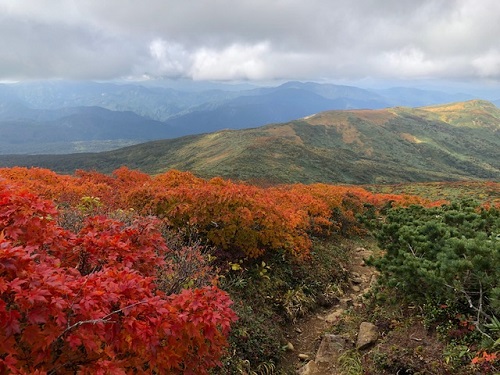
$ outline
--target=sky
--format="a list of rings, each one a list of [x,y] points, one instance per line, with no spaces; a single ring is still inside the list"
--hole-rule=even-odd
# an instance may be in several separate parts
[[[442,82],[500,88],[500,1],[492,0],[140,0],[0,0],[0,82],[53,79],[90,80],[139,80],[161,78],[186,78],[194,80],[243,81],[303,80],[338,82]]]

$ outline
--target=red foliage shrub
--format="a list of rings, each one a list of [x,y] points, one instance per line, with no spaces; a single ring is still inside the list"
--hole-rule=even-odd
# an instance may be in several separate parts
[[[84,374],[115,373],[165,373],[206,374],[209,369],[217,365],[225,347],[230,324],[236,317],[230,308],[231,302],[226,294],[215,287],[183,291],[177,295],[165,295],[157,286],[157,271],[165,271],[164,253],[169,252],[153,220],[136,221],[130,225],[101,217],[90,219],[81,232],[75,235],[57,226],[55,219],[57,212],[52,204],[30,193],[0,184],[0,373],[73,373],[77,371]]]

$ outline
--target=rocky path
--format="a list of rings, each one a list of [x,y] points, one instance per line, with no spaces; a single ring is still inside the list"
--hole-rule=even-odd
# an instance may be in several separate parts
[[[299,322],[294,326],[289,338],[290,342],[288,346],[289,351],[287,359],[293,363],[293,367],[299,375],[333,375],[340,374],[337,363],[338,358],[344,351],[354,348],[363,349],[364,346],[369,346],[377,336],[376,328],[370,323],[363,323],[355,343],[347,338],[332,334],[328,334],[345,311],[362,303],[363,296],[375,281],[377,276],[377,271],[373,268],[365,265],[365,260],[370,257],[373,251],[360,247],[354,250],[351,270],[350,286],[337,305],[329,309],[319,312],[305,320]]]

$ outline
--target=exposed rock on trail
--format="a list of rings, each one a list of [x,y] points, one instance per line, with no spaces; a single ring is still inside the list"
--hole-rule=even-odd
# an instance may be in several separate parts
[[[338,364],[338,359],[346,350],[357,349],[362,350],[371,346],[377,339],[378,335],[376,326],[369,322],[362,322],[357,344],[347,337],[330,333],[339,319],[349,308],[362,306],[363,295],[369,291],[371,286],[376,281],[377,272],[374,268],[366,266],[365,260],[371,256],[372,251],[360,246],[352,252],[353,257],[351,265],[349,287],[337,305],[333,307],[320,312],[304,320],[297,323],[291,333],[290,342],[294,350],[288,354],[288,358],[293,359],[297,374],[304,375],[332,375],[341,374]]]
[[[377,327],[373,323],[367,322],[362,322],[359,329],[356,346],[356,350],[363,350],[368,348],[374,344],[377,340],[379,336]]]

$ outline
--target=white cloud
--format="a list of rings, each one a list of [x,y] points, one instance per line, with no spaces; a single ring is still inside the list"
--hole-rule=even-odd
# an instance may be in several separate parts
[[[260,80],[269,78],[266,73],[266,58],[270,51],[270,45],[266,41],[255,45],[234,44],[220,50],[208,48],[201,48],[193,54],[193,63],[190,72],[194,80],[239,80],[243,79],[254,80]]]
[[[186,74],[186,65],[190,63],[190,57],[188,53],[181,44],[175,43],[169,43],[160,38],[155,38],[149,45],[150,54],[153,60],[153,63],[150,69],[151,71],[146,73],[151,73],[155,75],[181,76]]]
[[[493,78],[500,79],[500,51],[497,49],[491,49],[484,54],[474,59],[472,63],[473,66],[481,77],[488,78]]]
[[[323,78],[332,80],[353,79],[366,77],[390,79],[407,78],[499,79],[498,66],[500,23],[500,1],[496,0],[307,0],[185,0],[149,0],[141,2],[134,0],[18,0],[0,2],[0,80],[32,78],[69,78],[110,79],[147,74],[154,76],[186,76],[196,79],[312,79]]]
[[[422,50],[416,47],[404,47],[399,50],[386,52],[381,55],[379,66],[379,70],[382,72],[389,72],[397,77],[420,78],[418,77],[426,78],[434,74],[438,73],[442,66],[430,60]]]

